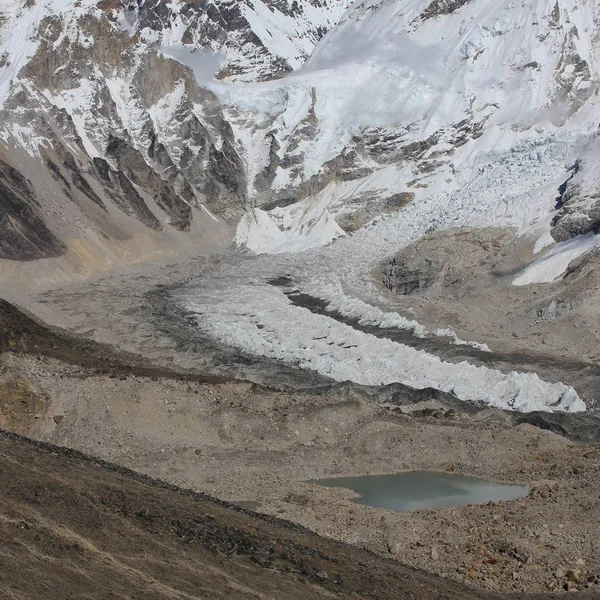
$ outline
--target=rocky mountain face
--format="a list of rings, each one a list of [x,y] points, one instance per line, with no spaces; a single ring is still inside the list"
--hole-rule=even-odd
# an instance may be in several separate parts
[[[573,159],[565,168],[565,189],[561,191],[552,232],[557,241],[595,228],[597,187],[594,138],[597,134],[599,9],[594,0],[527,1],[518,6],[508,0],[358,0],[171,0],[104,1],[72,4],[61,0],[0,0],[0,135],[2,226],[1,260],[51,258],[72,251],[68,241],[93,238],[102,246],[142,236],[160,246],[167,239],[183,245],[228,222],[239,223],[237,241],[257,251],[322,244],[427,196],[466,186],[477,173],[493,168],[499,152],[526,143],[534,149],[549,137],[568,145]],[[577,173],[567,170],[577,160]]]
[[[559,189],[559,194],[556,205],[557,213],[552,222],[552,236],[557,242],[565,241],[575,236],[587,234],[591,232],[600,233],[600,138],[596,137],[587,145],[581,157],[569,169],[570,175]]]
[[[148,42],[159,39],[167,46],[180,43],[197,51],[214,53],[215,79],[247,83],[279,78],[302,66],[318,42],[340,19],[352,0],[212,0],[189,2],[166,2],[159,0],[139,0],[125,3],[125,14],[119,2],[100,2],[99,6],[105,9],[114,23],[125,22],[130,31],[139,31]]]
[[[13,260],[32,260],[47,257],[56,257],[61,255],[65,248],[46,226],[39,213],[40,206],[30,182],[23,177],[20,172],[0,159],[0,257]]]
[[[212,81],[249,82],[280,78],[302,64],[320,38],[338,21],[350,0],[188,1],[139,0],[135,2],[102,0],[96,3],[2,0],[0,7],[0,150],[6,158],[1,174],[3,215],[0,260],[51,258],[69,250],[59,239],[101,238],[119,241],[128,239],[137,232],[147,236],[158,231],[157,245],[166,237],[187,243],[174,232],[198,233],[194,221],[206,229],[215,221],[238,217],[248,205],[248,178],[242,148],[216,94],[195,77],[205,71]]]

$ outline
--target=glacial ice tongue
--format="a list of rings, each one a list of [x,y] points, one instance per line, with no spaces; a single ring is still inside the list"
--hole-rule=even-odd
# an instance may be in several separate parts
[[[199,285],[186,290],[179,300],[189,312],[195,315],[197,324],[203,333],[220,342],[244,352],[280,361],[300,368],[314,371],[338,381],[350,380],[360,384],[376,386],[399,382],[418,389],[429,387],[452,393],[462,400],[483,403],[500,408],[519,411],[554,410],[571,412],[584,411],[587,407],[570,385],[544,382],[535,374],[513,372],[506,374],[496,370],[463,362],[456,364],[444,361],[430,354],[393,341],[358,331],[325,315],[315,314],[304,308],[294,306],[281,290],[255,280],[231,284],[235,279],[230,279],[226,291],[219,285],[219,281],[207,278]]]

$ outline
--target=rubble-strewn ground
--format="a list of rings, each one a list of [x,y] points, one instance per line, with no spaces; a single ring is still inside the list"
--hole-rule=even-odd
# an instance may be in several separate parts
[[[284,598],[295,600],[368,598],[393,600],[414,598],[470,600],[496,598],[403,566],[351,546],[324,539],[290,523],[246,513],[209,498],[157,482],[60,448],[38,444],[0,432],[0,480],[2,493],[0,507],[0,599],[5,600],[80,599],[209,600],[278,600]]]
[[[324,536],[353,544],[455,581],[470,583],[486,592],[543,593],[571,589],[599,591],[600,557],[599,451],[591,445],[600,442],[600,430],[593,416],[574,416],[552,427],[568,434],[566,438],[523,422],[522,416],[466,405],[434,391],[415,393],[401,386],[395,392],[334,384],[321,377],[263,359],[241,355],[203,338],[155,285],[182,282],[213,268],[212,261],[205,260],[161,268],[153,268],[34,296],[20,295],[19,302],[59,329],[49,329],[4,307],[3,333],[9,336],[0,345],[13,352],[2,356],[0,376],[0,427],[61,446],[69,447],[168,482],[218,496],[303,525]],[[330,476],[392,473],[404,470],[439,470],[531,486],[531,493],[521,500],[480,506],[398,513],[355,505],[350,491],[320,488],[305,481]],[[548,427],[546,417],[535,415],[525,420]],[[507,343],[510,338],[491,328],[489,341],[494,334]],[[434,298],[410,297],[424,306]]]
[[[429,329],[450,328],[464,339],[475,339],[487,343],[495,353],[482,359],[502,369],[533,370],[548,381],[561,380],[573,385],[591,407],[600,401],[599,389],[600,375],[599,361],[600,333],[598,322],[600,308],[600,283],[597,266],[599,254],[597,249],[573,261],[562,278],[554,283],[514,286],[513,282],[527,267],[542,255],[533,255],[535,238],[517,237],[512,231],[501,229],[473,229],[463,228],[438,232],[424,237],[384,263],[374,275],[375,282],[384,288],[387,307],[412,316]]]
[[[257,510],[297,522],[323,535],[360,546],[451,579],[471,583],[488,590],[540,592],[568,587],[595,588],[600,571],[600,514],[598,474],[600,451],[526,424],[515,427],[504,412],[484,410],[470,416],[441,408],[434,400],[407,407],[379,406],[358,394],[332,387],[329,393],[279,392],[244,382],[204,383],[177,377],[98,374],[78,366],[70,366],[54,360],[13,355],[3,360],[3,406],[12,406],[11,397],[21,402],[20,421],[13,411],[3,425],[37,438],[75,449],[164,480],[233,501],[256,502]],[[303,481],[314,478],[339,475],[389,473],[412,469],[449,471],[531,486],[530,496],[513,502],[401,514],[352,504],[352,493],[338,489],[328,490]]]

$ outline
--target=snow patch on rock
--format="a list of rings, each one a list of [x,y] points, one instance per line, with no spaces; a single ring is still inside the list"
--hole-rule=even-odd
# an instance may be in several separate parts
[[[534,284],[552,283],[561,279],[570,264],[579,257],[597,247],[600,246],[600,235],[590,232],[589,234],[583,235],[557,244],[553,247],[542,257],[538,259],[530,265],[513,281],[513,285],[518,286],[524,286]]]
[[[333,217],[319,206],[309,202],[302,202],[283,208],[278,208],[268,212],[260,209],[252,209],[241,219],[236,232],[235,243],[240,246],[244,246],[258,254],[277,254],[287,252],[300,252],[316,246],[326,245],[345,234]]]

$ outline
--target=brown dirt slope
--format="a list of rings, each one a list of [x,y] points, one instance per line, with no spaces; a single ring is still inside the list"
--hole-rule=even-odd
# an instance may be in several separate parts
[[[219,599],[298,599],[343,598],[458,600],[501,598],[489,593],[485,595],[386,560],[362,550],[327,540],[289,523],[271,518],[247,513],[201,495],[182,490],[94,460],[74,452],[34,442],[0,432],[0,597],[38,600],[70,598]]]
[[[180,377],[184,374],[173,368],[168,370],[157,368],[143,356],[117,350],[107,345],[78,336],[74,336],[63,330],[48,325],[26,310],[0,298],[0,354],[4,352],[39,355],[59,360],[64,362],[90,368],[98,372],[116,375],[127,373],[148,376]],[[186,378],[195,381],[215,383],[228,380],[222,377],[186,374]]]
[[[482,594],[449,581],[439,579],[358,549],[327,540],[290,523],[241,511],[207,497],[158,482],[64,449],[33,442],[10,434],[0,433],[0,598],[45,600],[122,598],[167,599],[293,599],[346,598],[448,600],[492,599],[503,597],[486,592]]]

